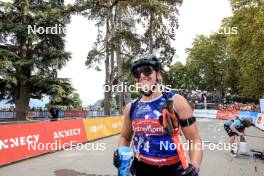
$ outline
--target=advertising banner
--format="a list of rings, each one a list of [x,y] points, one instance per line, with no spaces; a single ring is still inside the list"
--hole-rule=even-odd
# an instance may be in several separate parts
[[[263,114],[264,112],[264,99],[260,99],[259,102],[260,100],[260,109]]]
[[[242,119],[250,119],[252,122],[252,124],[255,124],[256,118],[257,120],[258,112],[254,112],[244,111],[240,111],[238,115],[239,118]]]
[[[48,122],[38,122],[25,124],[0,125],[0,166],[16,161],[28,158],[52,151],[56,151],[62,149],[64,149],[70,146],[112,135],[120,133],[122,128],[123,118],[116,116],[118,117],[97,118],[81,120],[67,120]]]
[[[87,113],[86,111],[65,111],[64,113],[64,117],[86,117]]]
[[[81,143],[86,142],[86,134],[83,122],[82,120],[65,120],[61,121],[56,121],[45,124],[45,127],[47,139],[49,143],[53,144],[54,145],[50,146],[49,150],[59,150],[67,147],[70,146]]]
[[[259,113],[256,120],[255,125],[257,127],[261,129],[262,130],[264,130],[264,114],[263,113]]]
[[[101,118],[87,119],[83,120],[84,122],[86,132],[87,136],[87,140],[89,141],[112,135],[120,133],[121,131],[123,120],[123,118],[121,117],[107,117],[105,118]]]
[[[237,116],[238,116],[238,111],[234,110],[218,110],[217,115],[217,117],[215,118],[220,119],[227,120],[231,118],[233,118]]]
[[[34,148],[35,146],[40,144],[44,144],[47,142],[46,134],[45,130],[44,125],[47,122],[39,122],[37,123],[25,124],[5,125],[1,125],[0,128],[0,165],[1,165],[13,162],[19,160],[42,154],[48,152],[42,145],[40,147],[42,148]]]
[[[201,109],[195,109],[194,111],[194,115],[195,117],[204,118],[216,118],[217,114],[217,110],[213,110]]]

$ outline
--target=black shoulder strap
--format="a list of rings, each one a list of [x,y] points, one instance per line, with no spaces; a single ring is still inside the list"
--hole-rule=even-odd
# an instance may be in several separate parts
[[[162,94],[164,97],[166,101],[167,106],[167,110],[168,108],[169,112],[174,113],[177,118],[179,119],[178,113],[174,110],[173,105],[173,100],[169,100],[169,98],[167,94],[165,93],[167,92],[162,92]]]
[[[165,98],[166,104],[168,111],[170,108],[170,103],[173,101],[170,101],[166,93],[164,92],[162,92],[163,97]]]

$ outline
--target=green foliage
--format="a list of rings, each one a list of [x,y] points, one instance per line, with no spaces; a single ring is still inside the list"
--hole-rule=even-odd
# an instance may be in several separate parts
[[[161,58],[164,65],[169,65],[175,55],[175,49],[171,45],[171,41],[175,39],[175,31],[177,27],[177,18],[178,13],[176,5],[183,3],[180,0],[166,1],[149,0],[145,1],[132,0],[130,1],[121,1],[116,3],[114,7],[112,4],[109,8],[112,8],[112,15],[116,15],[121,12],[122,14],[122,19],[121,24],[119,24],[115,21],[115,25],[119,25],[123,28],[117,28],[113,33],[109,32],[110,41],[110,50],[116,50],[114,42],[120,41],[123,49],[121,54],[126,57],[133,57],[138,54],[147,53],[152,53],[153,45],[158,45],[159,47]],[[98,34],[97,40],[93,49],[89,51],[87,58],[86,64],[88,68],[93,67],[97,70],[101,70],[101,62],[104,60],[106,52],[106,38],[103,36],[101,28],[110,23],[107,11],[107,0],[101,1],[105,6],[98,7],[85,14],[90,19],[97,20]],[[139,25],[143,26],[145,31],[144,30],[143,36],[135,27]],[[115,20],[118,16],[114,16]],[[113,26],[110,26],[110,31]]]
[[[249,1],[241,0],[232,0],[231,3],[234,15],[225,21],[224,25],[228,27],[237,27],[238,31],[237,35],[231,35],[227,37],[228,43],[231,51],[234,56],[239,67],[240,68],[237,73],[239,76],[239,83],[238,85],[239,89],[239,93],[244,96],[257,98],[264,96],[264,68],[263,70],[264,62],[264,2],[261,0],[253,0]]]
[[[195,84],[198,89],[212,91],[216,89],[219,90],[222,88],[223,84],[224,70],[225,72],[224,64],[226,60],[229,60],[228,52],[225,46],[225,38],[218,34],[212,34],[209,38],[203,35],[197,36],[194,41],[191,49],[187,49],[188,55],[187,62],[186,66],[190,77],[194,81],[190,85]]]
[[[187,81],[186,79],[188,78],[187,75],[187,70],[185,66],[182,63],[178,62],[176,63],[170,67],[170,70],[168,72],[164,73],[163,78],[166,85],[170,85],[174,88],[179,89],[186,89],[188,88]]]
[[[236,96],[234,96],[229,99],[232,101],[242,103],[252,103],[259,104],[259,99],[246,97]]]
[[[74,101],[78,99],[78,98],[76,93],[73,92],[69,80],[57,78],[57,73],[70,59],[70,53],[65,51],[65,35],[63,32],[55,34],[49,33],[40,34],[29,31],[29,27],[44,27],[42,28],[57,26],[64,28],[70,21],[69,15],[74,11],[81,10],[79,6],[72,6],[64,7],[63,1],[26,0],[22,1],[14,0],[11,2],[0,2],[0,100],[7,99],[11,102],[15,102],[17,113],[20,117],[18,118],[25,118],[26,111],[30,98],[35,98],[40,99],[42,96],[47,95],[55,97],[58,96],[62,96],[61,99],[66,99],[59,102],[68,102],[72,97],[74,106],[80,103]],[[67,92],[68,96],[65,95]]]
[[[136,99],[141,95],[137,92],[132,92],[131,95],[131,99]]]
[[[67,92],[65,88],[63,86],[59,86],[55,88],[55,92],[57,93],[53,93],[52,98],[51,96],[51,101],[46,105],[48,108],[55,107],[63,107],[69,109],[78,109],[82,108],[82,101],[81,101],[78,93],[71,90],[72,91]]]
[[[91,11],[82,13],[90,19],[97,21],[98,32],[97,39],[92,50],[88,52],[87,60],[85,64],[90,68],[92,67],[99,71],[101,71],[103,60],[105,63],[105,71],[106,73],[105,84],[111,85],[115,85],[125,81],[131,85],[135,81],[131,78],[130,69],[130,62],[132,58],[140,54],[153,53],[154,46],[158,46],[163,65],[169,65],[175,55],[175,50],[171,45],[171,41],[175,39],[175,31],[177,27],[177,12],[178,4],[182,4],[180,0],[161,1],[159,0],[131,0],[127,1],[101,0],[101,7],[92,8]],[[121,110],[124,104],[128,102],[125,97],[129,97],[129,95],[125,95],[125,93],[120,93],[117,95],[118,99],[118,106]],[[106,109],[110,103],[112,92],[105,94],[105,113],[108,113]],[[102,31],[102,28],[105,28],[105,35]],[[143,31],[137,30],[139,28],[143,29]]]
[[[213,34],[208,37],[201,35],[197,36],[194,40],[191,48],[186,50],[188,54],[187,62],[185,67],[178,63],[170,68],[167,78],[167,83],[172,82],[178,82],[177,88],[181,87],[186,89],[193,90],[198,89],[210,91],[217,90],[224,92],[231,89],[231,93],[245,97],[258,98],[264,96],[264,68],[263,70],[264,62],[264,2],[260,0],[232,0],[231,3],[234,15],[225,19],[224,19],[221,27],[218,32]],[[228,31],[233,28],[238,29],[233,34],[231,33],[223,34],[223,31]],[[186,87],[182,85],[188,85]]]

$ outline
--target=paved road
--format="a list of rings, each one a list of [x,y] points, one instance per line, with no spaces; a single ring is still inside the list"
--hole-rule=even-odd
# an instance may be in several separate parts
[[[112,154],[115,148],[119,135],[99,140],[86,144],[86,149],[79,150],[75,148],[65,151],[60,151],[25,160],[6,166],[0,168],[0,176],[100,176],[111,176],[116,175],[116,171],[112,164]],[[263,176],[264,170],[264,161],[245,156],[236,157],[236,158],[231,157],[227,151],[210,150],[209,147],[205,147],[204,157],[201,169],[201,176]],[[212,119],[214,120],[206,119],[199,119],[198,122],[199,131],[203,141],[208,141],[215,143],[225,142],[228,140],[223,128],[223,121]],[[245,132],[249,135],[259,136],[263,138],[247,137],[248,145],[248,150],[252,148],[258,150],[262,150],[264,147],[264,132],[252,127]],[[214,147],[211,144],[211,149]]]

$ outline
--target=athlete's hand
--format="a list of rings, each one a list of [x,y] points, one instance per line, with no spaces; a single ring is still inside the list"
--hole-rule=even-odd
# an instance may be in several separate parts
[[[195,167],[195,166],[190,163],[189,164],[189,165],[187,169],[185,171],[182,166],[182,165],[179,166],[178,171],[180,176],[199,176],[199,169]]]
[[[121,165],[121,161],[119,156],[118,149],[114,151],[113,161],[113,165],[117,168],[119,168]]]

